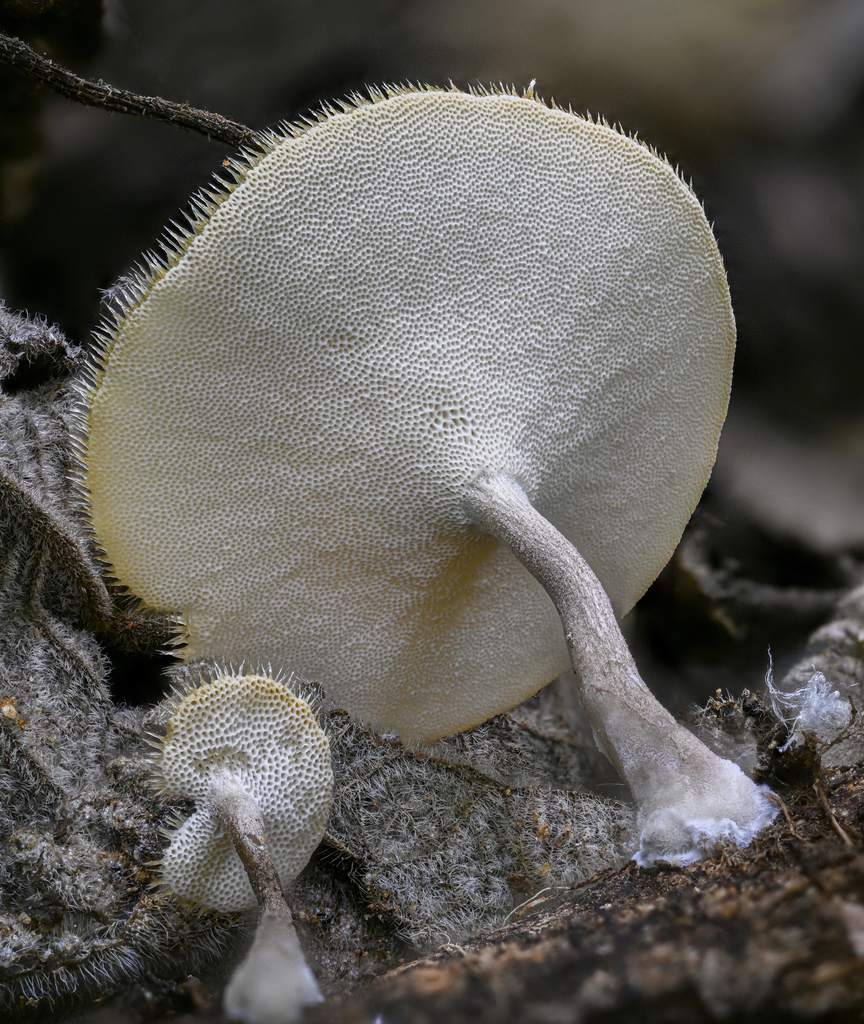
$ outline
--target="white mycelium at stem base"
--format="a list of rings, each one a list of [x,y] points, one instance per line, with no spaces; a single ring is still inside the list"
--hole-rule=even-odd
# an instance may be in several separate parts
[[[154,763],[161,789],[167,794],[195,799],[196,812],[176,830],[162,860],[162,882],[177,895],[217,910],[230,911],[258,905],[261,914],[253,946],[226,988],[225,1009],[229,1016],[253,1024],[285,1024],[298,1018],[304,1005],[320,1001],[322,995],[300,949],[290,911],[282,894],[280,877],[288,884],[304,866],[324,834],[333,785],[328,742],[308,704],[276,680],[262,675],[225,673],[186,694],[176,706]]]
[[[561,615],[581,698],[599,744],[630,787],[639,809],[640,844],[635,859],[644,866],[659,858],[684,865],[714,852],[723,839],[745,847],[779,812],[766,787],[756,785],[732,762],[718,757],[672,717],[653,696],[640,677],[603,588],[575,547],[534,509],[518,482],[500,474],[480,473],[467,487],[463,507],[470,522],[505,543],[548,592]]]

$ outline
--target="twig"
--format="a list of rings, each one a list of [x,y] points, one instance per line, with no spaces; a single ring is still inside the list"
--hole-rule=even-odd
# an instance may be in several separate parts
[[[828,817],[832,827],[846,846],[852,846],[853,842],[847,833],[840,825],[833,813],[829,804],[822,780],[821,775],[813,787],[819,798],[822,807]]]
[[[430,959],[430,957],[422,957],[400,965],[386,972],[382,977],[391,978],[403,973],[412,968]],[[431,955],[434,956],[435,952]]]
[[[514,915],[518,915],[515,920],[519,920],[526,913],[537,903],[548,901],[551,897],[545,897],[543,900],[539,899],[543,894],[554,889],[571,889],[571,886],[548,886],[540,890],[527,900],[517,906],[507,914],[502,925],[506,925]]]
[[[158,97],[142,96],[126,90],[116,88],[101,81],[93,82],[80,78],[62,66],[39,54],[23,41],[0,33],[0,60],[72,100],[111,111],[138,115],[178,126],[185,130],[194,131],[235,148],[254,140],[256,132],[247,126],[231,121],[220,115],[194,108],[185,103],[178,104]]]
[[[786,804],[780,797],[773,793],[770,792],[765,795],[778,804],[783,812],[790,831],[795,838],[803,841],[803,838],[799,835],[791,818]]]

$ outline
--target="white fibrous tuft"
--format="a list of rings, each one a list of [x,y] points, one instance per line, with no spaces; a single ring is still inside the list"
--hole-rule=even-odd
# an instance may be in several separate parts
[[[328,742],[309,705],[279,682],[264,675],[222,675],[188,693],[177,706],[155,761],[156,776],[165,794],[195,799],[196,811],[173,833],[162,862],[162,881],[180,897],[220,911],[233,911],[256,906],[256,900],[245,871],[231,839],[207,804],[212,782],[228,773],[255,799],[264,821],[267,845],[284,885],[300,872],[323,836],[330,807],[333,780]]]
[[[699,202],[670,166],[638,142],[610,128],[524,96],[433,90],[380,92],[267,139],[266,151],[231,169],[234,180],[216,198],[206,199],[159,265],[151,263],[120,290],[121,313],[104,330],[101,353],[83,397],[84,484],[93,530],[117,579],[147,606],[182,617],[187,659],[262,660],[320,681],[330,698],[364,721],[404,737],[429,740],[469,728],[523,701],[569,666],[560,618],[548,595],[509,550],[466,524],[461,505],[464,486],[482,469],[518,479],[536,508],[571,540],[597,574],[619,616],[633,605],[668,560],[708,478],[728,402],[735,328],[722,261]]]
[[[850,701],[829,683],[823,673],[814,669],[810,678],[804,686],[792,691],[781,691],[773,685],[773,661],[769,653],[769,667],[766,673],[765,680],[774,714],[788,727],[788,740],[779,750],[784,751],[805,732],[812,733],[824,742],[830,742],[849,725],[852,711]]]

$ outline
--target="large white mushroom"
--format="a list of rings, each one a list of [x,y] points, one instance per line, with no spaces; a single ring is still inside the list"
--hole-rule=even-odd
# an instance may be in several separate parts
[[[583,700],[601,743],[633,789],[643,815],[642,858],[699,856],[723,834],[745,843],[773,814],[773,804],[733,766],[716,758],[675,724],[641,682],[616,624],[667,562],[710,474],[730,388],[735,329],[722,262],[699,203],[670,166],[641,144],[607,127],[521,95],[399,90],[323,114],[318,122],[268,138],[267,152],[234,166],[235,181],[208,197],[188,230],[129,288],[124,310],[107,330],[85,401],[86,484],[94,532],[119,580],[148,606],[180,615],[186,630],[185,658],[260,659],[302,670],[352,713],[411,739],[429,740],[472,726],[530,696],[566,668],[572,646]]]

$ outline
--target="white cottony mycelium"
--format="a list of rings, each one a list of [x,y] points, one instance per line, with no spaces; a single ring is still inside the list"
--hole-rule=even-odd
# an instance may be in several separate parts
[[[224,995],[227,1016],[253,1024],[285,1024],[298,1018],[303,1006],[322,1000],[317,983],[304,958],[282,890],[305,865],[324,834],[332,793],[333,780],[328,742],[307,702],[268,675],[222,672],[214,680],[184,694],[176,705],[153,765],[161,789],[167,794],[195,799],[196,811],[174,832],[161,864],[162,882],[179,897],[225,912],[259,905],[259,922],[252,948],[231,979]]]
[[[742,842],[765,820],[767,800],[750,782],[731,779],[700,744],[687,740],[640,682],[630,659],[605,664],[607,639],[625,652],[615,617],[628,611],[668,560],[710,474],[729,395],[735,328],[723,266],[700,204],[670,166],[643,145],[603,125],[521,95],[395,90],[324,112],[317,122],[264,139],[265,151],[233,166],[234,180],[199,203],[201,211],[128,290],[87,387],[82,430],[92,527],[118,579],[148,606],[178,614],[185,625],[187,659],[267,660],[320,680],[328,696],[354,714],[409,739],[429,740],[471,727],[527,698],[567,667],[570,646],[591,723],[644,809],[644,860],[656,850],[679,859],[710,848],[715,832]],[[568,599],[579,614],[568,620],[541,551],[526,559],[540,535],[565,542],[587,569]],[[495,520],[493,492],[531,510],[544,529]]]

